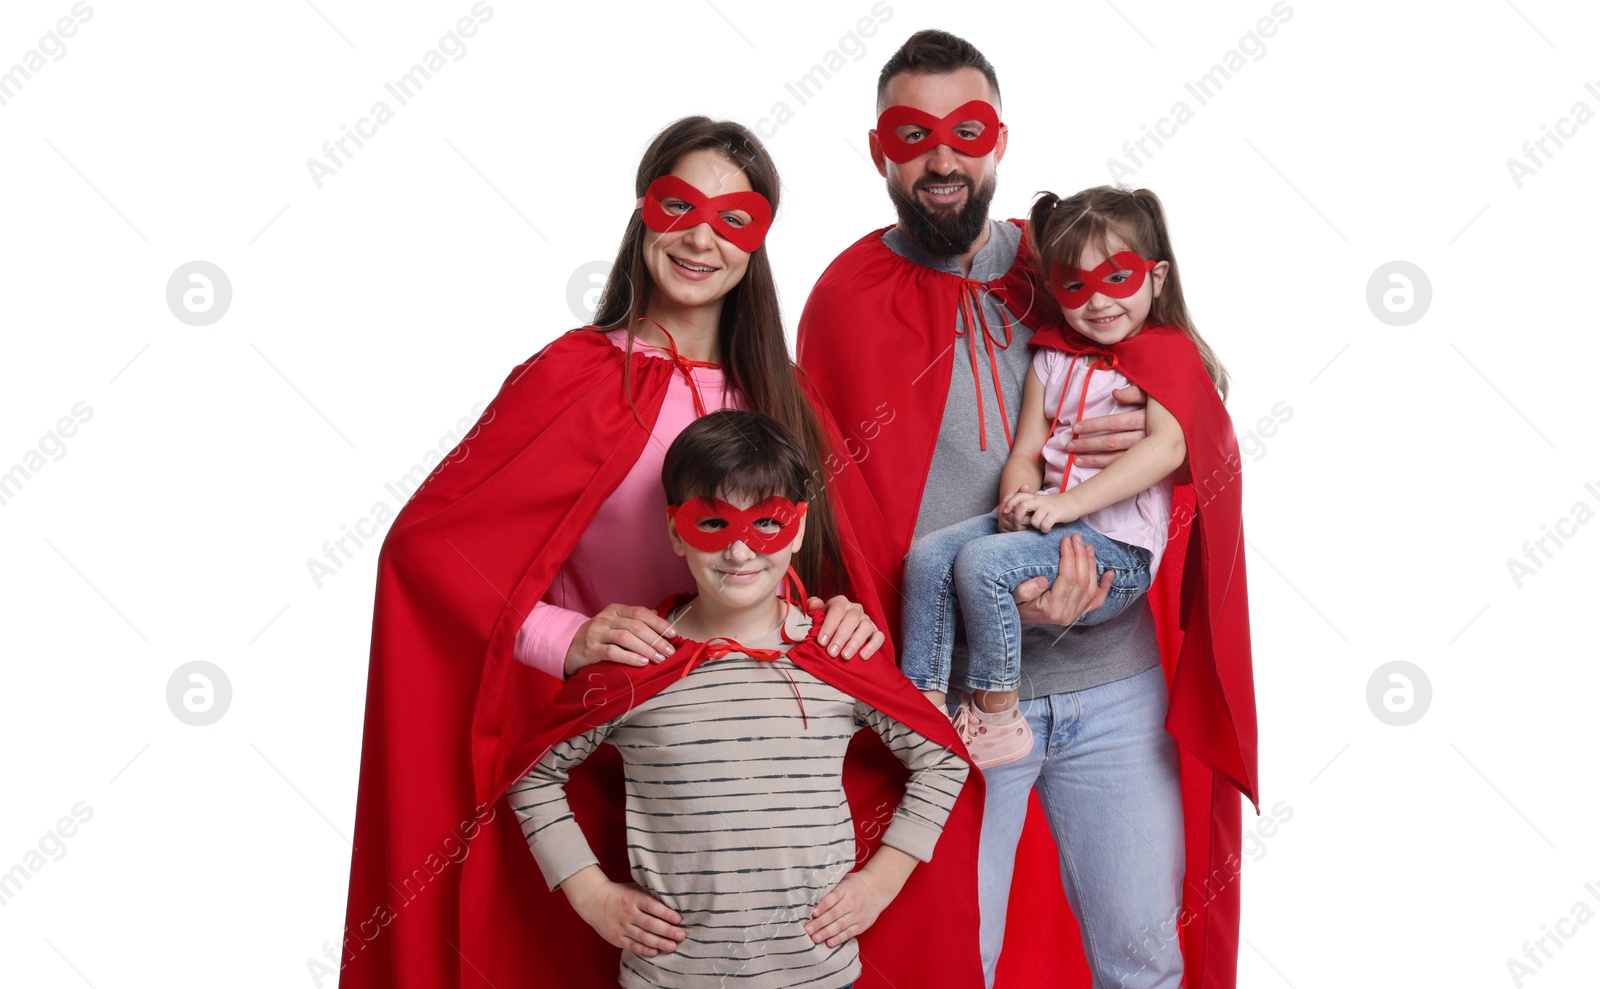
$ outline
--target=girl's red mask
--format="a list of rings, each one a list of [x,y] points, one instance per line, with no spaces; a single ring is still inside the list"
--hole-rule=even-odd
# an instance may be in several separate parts
[[[888,108],[879,116],[876,132],[885,157],[898,164],[908,162],[943,144],[965,156],[978,157],[989,154],[996,145],[1002,126],[994,106],[986,101],[973,99],[941,119],[913,107],[896,105]],[[914,125],[929,133],[915,141],[907,141],[898,136],[898,128],[907,125]],[[971,120],[984,126],[977,136],[968,138],[956,133],[960,125]]]
[[[742,541],[755,552],[765,555],[776,552],[794,541],[794,527],[805,514],[807,502],[794,503],[781,496],[772,496],[745,509],[739,509],[721,499],[698,497],[679,505],[667,505],[667,512],[680,536],[691,546],[704,552],[721,552],[737,541]],[[705,522],[720,522],[724,524],[707,530],[699,527]],[[769,524],[759,527],[757,523],[765,521]]]
[[[1051,286],[1052,294],[1067,309],[1080,309],[1097,293],[1120,299],[1129,297],[1138,292],[1144,283],[1146,275],[1158,262],[1143,259],[1134,251],[1119,251],[1090,271],[1058,265],[1052,269]],[[1110,282],[1109,278],[1123,271],[1130,272],[1125,282]],[[1081,283],[1078,288],[1067,288],[1076,283]]]
[[[762,244],[771,224],[772,212],[769,201],[759,193],[752,191],[730,193],[709,198],[684,179],[671,175],[663,175],[653,181],[637,204],[645,226],[659,233],[691,229],[701,224],[709,224],[715,233],[746,253],[754,253]],[[686,212],[669,212],[662,203],[668,199],[676,199],[690,206]],[[728,214],[737,211],[750,216],[748,223]]]

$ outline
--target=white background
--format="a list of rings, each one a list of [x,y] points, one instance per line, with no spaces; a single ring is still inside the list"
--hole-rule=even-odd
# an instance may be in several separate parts
[[[941,26],[975,42],[998,67],[1011,137],[994,212],[1021,216],[1036,189],[1064,193],[1109,180],[1106,161],[1183,99],[1195,114],[1131,179],[1164,197],[1196,322],[1234,373],[1233,416],[1242,436],[1280,401],[1293,415],[1248,458],[1246,508],[1264,804],[1281,822],[1244,865],[1242,987],[1515,986],[1506,963],[1597,889],[1593,618],[1600,525],[1582,525],[1518,584],[1506,564],[1581,504],[1600,511],[1600,464],[1592,429],[1598,347],[1592,294],[1600,121],[1583,126],[1517,187],[1505,163],[1582,101],[1600,113],[1595,8],[1546,0],[1279,5],[1292,13],[1204,106],[1185,90],[1270,12],[1270,0],[1209,3],[1053,2],[1027,14],[1004,4],[881,3],[874,36],[856,32],[869,0],[796,5],[694,0],[554,12],[499,0],[466,48],[403,107],[384,91],[471,8],[470,1],[94,4],[75,36],[0,107],[1,472],[28,456],[78,401],[93,413],[0,508],[4,683],[0,693],[0,871],[19,863],[79,801],[93,814],[0,910],[0,981],[15,986],[301,986],[343,926],[377,540],[316,585],[306,565],[347,528],[399,503],[384,485],[444,451],[509,370],[577,319],[568,282],[582,264],[611,259],[631,206],[636,159],[659,126],[694,112],[759,124],[782,100],[793,118],[766,133],[786,184],[770,243],[790,335],[810,285],[838,250],[894,215],[864,151],[878,68],[914,29]],[[180,323],[164,303],[169,275],[196,258],[221,266],[233,284],[232,308],[210,327]],[[225,717],[205,728],[179,722],[165,700],[169,676],[194,659],[222,667],[234,692]],[[1414,725],[1388,726],[1368,708],[1368,679],[1394,659],[1417,664],[1431,683],[1432,705]],[[1433,301],[1411,326],[1387,326],[1367,307],[1368,278],[1395,259],[1424,269]],[[71,8],[71,0],[8,0],[0,10],[0,70],[21,57]],[[1600,923],[1588,923],[1521,982],[1542,989],[1595,984]],[[396,115],[318,190],[305,163],[382,98]],[[838,47],[855,56],[802,105],[785,87]]]

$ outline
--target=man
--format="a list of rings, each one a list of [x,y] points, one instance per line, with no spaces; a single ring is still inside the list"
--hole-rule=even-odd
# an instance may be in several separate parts
[[[943,31],[914,34],[883,68],[878,85],[879,127],[869,133],[870,152],[897,211],[898,223],[857,241],[823,274],[808,301],[799,329],[798,358],[842,429],[861,443],[853,450],[877,503],[846,505],[883,585],[898,591],[901,559],[913,537],[993,510],[1031,358],[1026,342],[1034,329],[1060,317],[1052,299],[1037,289],[1020,224],[990,220],[988,210],[1007,142],[996,72],[972,45]],[[1104,599],[1106,583],[1094,588],[1092,555],[1064,540],[1059,577],[1029,579],[1013,590],[1024,623],[1022,709],[1037,739],[1027,759],[988,770],[978,873],[985,982],[992,987],[1007,925],[1012,875],[1057,870],[1038,840],[1020,841],[1032,791],[1040,796],[1095,986],[1176,989],[1184,972],[1183,931],[1190,989],[1232,986],[1237,930],[1237,882],[1211,883],[1212,867],[1238,848],[1239,794],[1200,765],[1183,767],[1193,789],[1189,819],[1195,875],[1183,910],[1185,818],[1176,745],[1165,729],[1167,690],[1152,610],[1142,606],[1099,626],[1062,629]],[[1019,916],[1009,926],[1008,967],[1033,987],[1081,985],[1061,961],[1071,935]],[[1101,467],[1143,436],[1143,410],[1083,422],[1079,461]],[[1117,397],[1128,405],[1143,405],[1143,393],[1131,388]],[[882,592],[893,621],[898,622],[898,595]],[[879,519],[882,533],[864,532]]]

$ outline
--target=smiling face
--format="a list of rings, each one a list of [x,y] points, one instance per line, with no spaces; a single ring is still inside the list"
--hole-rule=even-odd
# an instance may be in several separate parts
[[[794,518],[782,509],[748,522],[762,536],[794,533],[769,553],[757,552],[739,538],[720,550],[700,549],[686,541],[678,528],[678,524],[691,525],[701,533],[713,534],[729,528],[730,520],[720,515],[709,514],[709,508],[690,519],[687,515],[668,519],[668,531],[675,552],[686,560],[701,597],[733,612],[770,606],[789,567],[791,559],[801,546],[805,530],[804,513]],[[735,509],[747,509],[763,500],[719,491],[717,496]]]
[[[996,166],[1004,156],[1008,132],[1002,123],[993,148],[983,155],[970,156],[941,143],[908,160],[897,163],[884,154],[884,145],[875,129],[868,137],[874,163],[884,177],[904,231],[925,248],[941,255],[965,254],[984,228],[996,183]],[[940,119],[975,100],[994,104],[998,101],[982,71],[967,66],[948,73],[904,72],[891,78],[883,94],[884,107],[905,106]],[[929,128],[913,123],[903,123],[895,128],[895,136],[914,147],[932,139]],[[977,119],[952,122],[952,131],[959,140],[981,137],[990,125]]]
[[[1119,343],[1142,329],[1155,298],[1159,297],[1169,266],[1165,260],[1151,266],[1138,289],[1126,297],[1118,297],[1104,290],[1129,283],[1142,275],[1145,261],[1136,262],[1137,267],[1123,267],[1121,262],[1131,260],[1125,257],[1113,260],[1106,270],[1095,271],[1110,258],[1131,250],[1115,230],[1108,230],[1103,245],[1087,243],[1078,261],[1079,271],[1064,271],[1055,289],[1069,292],[1089,290],[1091,294],[1084,303],[1074,308],[1061,301],[1063,315],[1072,328],[1092,341],[1104,345]]]
[[[710,306],[719,310],[725,295],[744,278],[750,255],[716,233],[707,222],[695,226],[663,233],[646,228],[643,240],[643,260],[654,286],[653,302],[672,308],[692,310]],[[668,173],[689,183],[705,197],[714,197],[729,193],[753,191],[749,179],[737,165],[715,150],[700,150],[685,154]],[[687,213],[692,205],[674,197],[663,198],[661,207],[670,215]],[[742,211],[726,211],[725,220],[734,225],[748,224],[752,218]]]

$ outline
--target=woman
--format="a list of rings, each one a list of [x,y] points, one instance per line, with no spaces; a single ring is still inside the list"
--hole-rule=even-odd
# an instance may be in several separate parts
[[[727,406],[760,410],[784,423],[817,465],[808,519],[820,536],[795,565],[807,587],[832,595],[823,627],[831,653],[867,657],[883,643],[877,593],[849,523],[831,512],[831,490],[861,483],[852,461],[825,455],[838,433],[819,419],[787,355],[767,254],[755,234],[777,203],[777,174],[764,149],[744,127],[697,117],[675,122],[653,141],[636,174],[639,210],[630,221],[593,327],[567,333],[513,371],[468,438],[418,490],[393,523],[381,554],[341,986],[604,985],[615,976],[615,954],[597,967],[591,931],[541,882],[512,813],[496,797],[522,757],[518,750],[565,675],[599,661],[650,663],[668,624],[645,607],[689,586],[688,573],[668,545],[659,476],[664,447],[696,414]],[[569,795],[595,847],[621,850],[620,790],[614,756],[569,783]],[[886,648],[874,662],[894,662]]]

